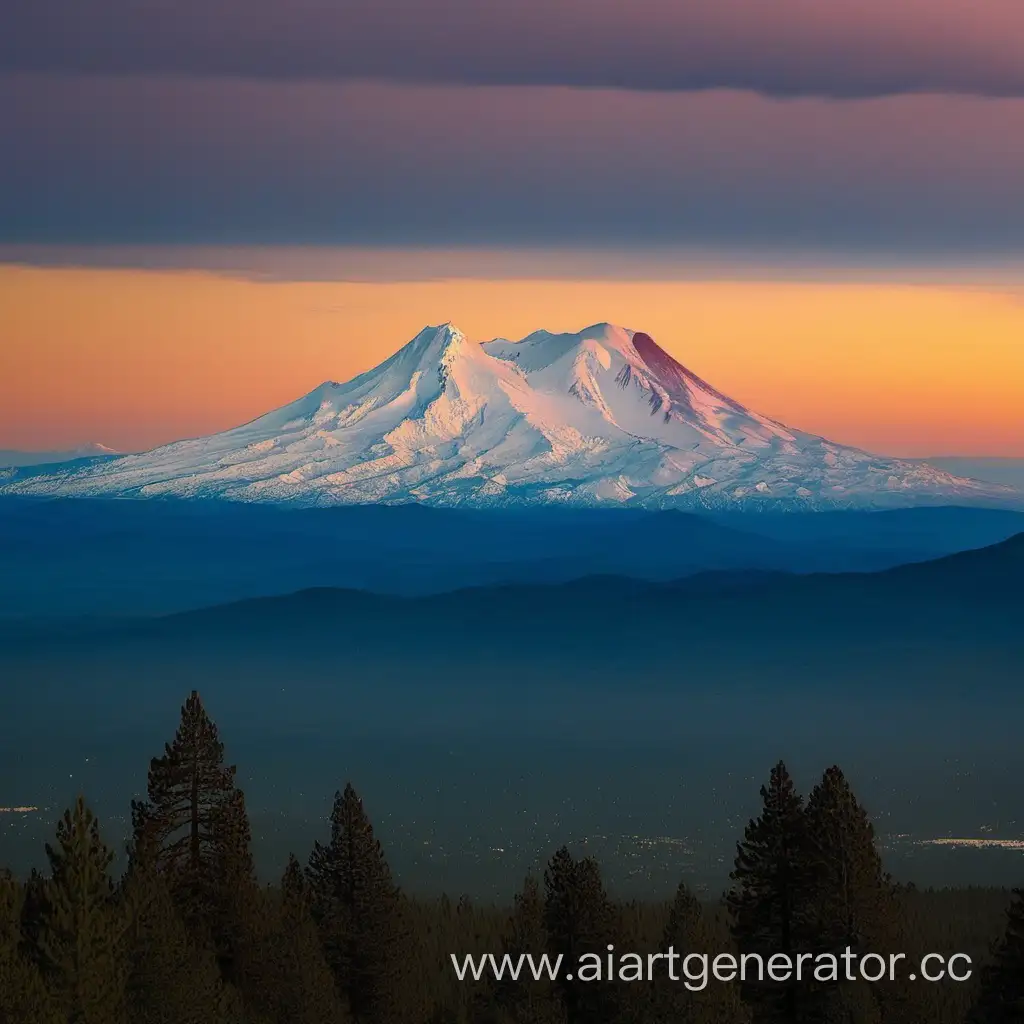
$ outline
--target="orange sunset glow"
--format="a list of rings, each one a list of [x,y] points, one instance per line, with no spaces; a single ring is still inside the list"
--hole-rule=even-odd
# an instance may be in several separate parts
[[[896,455],[1024,455],[1024,292],[980,285],[813,282],[767,280],[673,281],[514,279],[452,279],[404,282],[261,281],[197,271],[33,268],[0,266],[0,308],[4,309],[0,372],[0,448],[47,449],[97,441],[126,452],[230,427],[304,394],[325,379],[345,380],[386,358],[425,325],[453,321],[472,338],[520,337],[538,328],[569,331],[603,319],[649,333],[681,362],[725,392],[766,415],[849,444]]]

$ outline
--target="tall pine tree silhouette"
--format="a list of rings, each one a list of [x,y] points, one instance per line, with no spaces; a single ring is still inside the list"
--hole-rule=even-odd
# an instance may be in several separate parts
[[[245,984],[248,996],[256,995],[255,1005],[262,1018],[274,1024],[340,1024],[347,1020],[331,971],[326,962],[317,929],[311,915],[310,896],[302,869],[295,857],[291,855],[278,892],[264,896],[264,917],[255,931],[255,955],[247,965]]]
[[[811,951],[814,945],[812,902],[815,876],[803,803],[784,764],[780,761],[772,771],[768,785],[761,788],[762,813],[747,824],[743,840],[739,842],[732,876],[733,886],[725,898],[731,917],[731,930],[740,953],[757,953],[766,961],[772,954],[794,954]],[[754,1024],[800,1024],[813,1019],[809,985],[792,979],[775,983],[766,975],[763,981],[748,979],[741,987],[743,999],[752,1008]]]
[[[402,966],[405,953],[403,902],[373,828],[353,787],[349,783],[343,792],[336,793],[331,819],[331,838],[325,846],[316,841],[307,869],[313,913],[322,937],[325,954],[340,993],[346,998],[352,1019],[359,1024],[386,1024],[397,1019],[400,1009]]]
[[[503,951],[516,963],[520,957],[530,955],[536,958],[546,952],[549,944],[544,919],[544,905],[538,881],[531,876],[526,878],[521,889],[514,897],[514,906],[503,937]],[[549,979],[535,980],[531,977],[514,980],[505,976],[496,983],[494,989],[494,1002],[514,1024],[556,1024],[561,1016],[561,1007],[556,1004],[552,983]]]
[[[144,843],[152,854],[155,868],[165,876],[177,907],[193,935],[202,942],[208,938],[214,943],[225,976],[230,978],[241,905],[251,896],[255,883],[249,844],[249,827],[242,792],[235,785],[235,767],[224,765],[224,746],[196,691],[192,692],[181,710],[180,724],[172,742],[165,745],[165,755],[151,760],[148,781],[148,800],[133,803],[133,847]]]
[[[218,809],[215,817],[213,858],[215,885],[212,891],[212,935],[222,973],[226,980],[233,981],[235,976],[235,961],[238,949],[245,942],[245,933],[259,898],[251,847],[251,832],[242,791],[236,788]]]
[[[835,765],[827,770],[808,798],[806,808],[807,830],[811,845],[815,873],[813,926],[821,945],[836,952],[848,946],[859,952],[877,949],[885,934],[888,908],[892,900],[891,884],[883,869],[875,844],[874,829],[865,809],[858,801],[841,770]]]
[[[0,1021],[21,1024],[59,1024],[61,1017],[59,1010],[50,997],[36,963],[23,952],[21,920],[25,888],[5,869],[0,869]]]
[[[653,1019],[664,1024],[743,1024],[749,1020],[749,1014],[733,985],[721,984],[712,979],[699,991],[686,990],[684,980],[670,980],[666,971],[655,976],[653,988]],[[706,919],[700,902],[684,883],[679,883],[660,945],[660,953],[674,952],[681,958],[677,962],[677,977],[684,979],[680,966],[687,954],[706,954],[713,957],[718,942]]]
[[[80,795],[73,809],[67,810],[57,828],[57,843],[46,847],[51,873],[44,890],[40,924],[37,941],[47,983],[60,1008],[63,1019],[79,1024],[118,1024],[125,1020],[125,989],[127,974],[127,933],[130,922],[126,904],[118,898],[108,872],[113,854],[100,838],[98,822]]]
[[[219,1024],[227,1019],[227,1000],[212,950],[193,941],[174,904],[168,882],[156,869],[152,850],[135,849],[122,887],[133,917],[128,939],[128,954],[130,969],[127,980],[127,1001],[130,1024]]]
[[[805,810],[814,872],[811,927],[816,950],[840,954],[848,947],[859,955],[868,952],[892,952],[893,937],[890,918],[895,900],[891,883],[884,871],[875,844],[874,828],[839,767],[831,766],[810,793]],[[842,981],[827,983],[820,994],[827,1004],[829,1018],[855,1024],[870,1024],[879,1018],[878,999],[884,990],[881,986]]]
[[[595,955],[603,968],[606,963],[609,945],[615,945],[616,915],[605,890],[597,862],[592,858],[574,859],[566,847],[562,847],[551,858],[545,872],[544,926],[548,937],[548,952],[555,956],[561,955],[566,965],[557,982],[562,999],[567,1024],[601,1024],[615,1019],[618,1011],[618,988],[608,980],[581,979],[580,957],[587,955],[586,964],[595,965]]]
[[[1024,889],[1015,889],[1008,907],[1004,935],[994,948],[992,961],[983,971],[979,996],[970,1017],[971,1024],[1019,1024],[1024,1021]]]

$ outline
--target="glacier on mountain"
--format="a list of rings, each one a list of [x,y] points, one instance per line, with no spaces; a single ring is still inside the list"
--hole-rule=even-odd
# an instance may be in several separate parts
[[[344,383],[325,382],[300,399],[232,430],[87,464],[0,470],[0,494],[87,496],[216,498],[314,505],[413,502],[450,506],[545,504],[695,508],[757,507],[802,509],[968,503],[1020,504],[1020,492],[956,476],[922,462],[882,457],[792,429],[743,407],[686,369],[642,333],[602,323],[573,334],[538,331],[519,341],[470,342],[453,324],[427,328],[382,364]]]

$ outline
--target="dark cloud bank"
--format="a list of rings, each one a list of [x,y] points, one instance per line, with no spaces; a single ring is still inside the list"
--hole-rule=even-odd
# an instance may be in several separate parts
[[[775,96],[861,97],[927,91],[996,96],[1024,96],[1024,5],[1018,0],[5,0],[0,6],[0,70],[116,74],[236,75],[263,78],[379,79],[456,84],[562,85],[649,90],[749,89]]]
[[[897,97],[847,105],[812,99],[781,103],[745,93],[684,94],[243,81],[234,79],[12,75],[0,77],[0,241],[467,245],[557,243],[774,245],[920,251],[1021,251],[1024,247],[1024,102],[960,97]]]
[[[752,245],[920,253],[1024,252],[1024,2],[1018,0],[159,0],[0,0],[0,242],[460,245]]]

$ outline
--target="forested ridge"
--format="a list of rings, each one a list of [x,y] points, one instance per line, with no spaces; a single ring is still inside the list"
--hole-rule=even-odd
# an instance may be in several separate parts
[[[838,767],[828,768],[805,799],[797,792],[784,764],[776,764],[761,791],[761,809],[738,840],[730,886],[717,902],[701,902],[683,881],[663,902],[618,902],[607,892],[598,862],[564,848],[552,852],[541,877],[524,878],[512,907],[481,906],[464,897],[423,900],[400,890],[362,802],[350,783],[337,793],[326,832],[310,850],[293,853],[273,886],[257,881],[245,800],[214,724],[194,691],[183,706],[177,732],[150,766],[146,799],[134,803],[125,871],[114,877],[114,853],[83,796],[65,812],[46,851],[49,867],[22,879],[0,869],[0,1024],[668,1024],[996,1024],[1024,1020],[1024,894],[993,889],[920,890],[893,882],[879,860],[870,819]],[[926,953],[967,953],[976,967],[969,982],[804,980],[800,982],[711,983],[697,993],[663,975],[652,980],[458,981],[450,954],[559,954],[572,961],[587,953],[604,955],[609,946],[629,952],[726,953],[904,953],[911,965]]]

